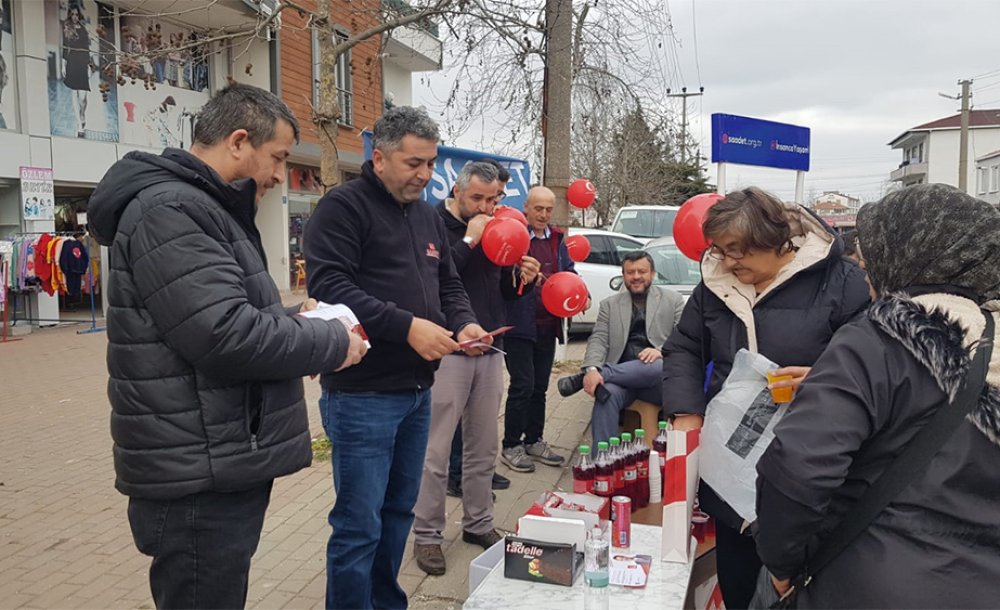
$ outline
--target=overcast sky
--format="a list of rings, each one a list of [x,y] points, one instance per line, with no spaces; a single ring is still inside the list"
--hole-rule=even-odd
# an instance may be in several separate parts
[[[912,126],[957,113],[960,103],[940,97],[937,92],[958,95],[960,78],[973,78],[973,105],[978,108],[1000,108],[1000,0],[661,0],[673,24],[675,42],[663,35],[669,66],[663,66],[665,78],[676,89],[705,87],[704,97],[689,100],[692,134],[702,142],[704,156],[710,157],[711,113],[722,112],[791,123],[811,128],[811,170],[806,176],[806,196],[834,189],[869,200],[878,197],[890,172],[901,162],[901,152],[889,149],[887,143]],[[789,199],[794,195],[794,172],[729,165],[727,188],[757,184]],[[434,109],[435,96],[415,78],[413,102]],[[456,144],[475,147],[477,136],[471,133]],[[448,76],[445,72],[430,81],[435,88]],[[706,161],[712,183],[715,179],[716,166]]]

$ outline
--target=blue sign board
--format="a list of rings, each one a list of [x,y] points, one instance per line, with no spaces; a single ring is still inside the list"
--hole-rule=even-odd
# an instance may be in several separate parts
[[[433,177],[423,192],[423,199],[434,204],[452,195],[451,191],[458,173],[466,163],[487,158],[495,160],[508,169],[512,175],[506,187],[506,196],[503,200],[503,204],[523,211],[528,191],[531,184],[530,163],[522,159],[459,148],[443,146],[438,146],[438,156]],[[372,159],[372,133],[366,129],[363,133],[364,151],[365,159]]]
[[[809,171],[810,147],[810,128],[734,115],[715,113],[712,117],[712,162],[720,162],[806,171]]]

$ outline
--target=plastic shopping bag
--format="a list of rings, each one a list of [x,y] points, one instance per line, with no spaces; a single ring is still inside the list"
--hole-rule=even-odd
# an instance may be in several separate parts
[[[700,474],[702,479],[747,522],[752,523],[756,518],[755,506],[756,494],[756,464],[764,451],[774,438],[774,427],[788,409],[788,404],[775,404],[767,387],[767,372],[778,367],[764,356],[742,349],[736,354],[732,370],[719,393],[708,403],[701,438]]]

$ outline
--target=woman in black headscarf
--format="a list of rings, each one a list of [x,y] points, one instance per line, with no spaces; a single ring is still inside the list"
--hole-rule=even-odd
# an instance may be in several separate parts
[[[937,410],[946,406],[962,387],[976,350],[981,348],[989,315],[1000,325],[1000,211],[949,186],[934,184],[905,188],[861,209],[858,220],[860,252],[878,298],[864,317],[839,330],[802,385],[785,418],[775,428],[776,437],[758,464],[757,549],[779,592],[787,587],[787,579],[800,573],[834,527]],[[929,463],[847,547],[796,594],[799,607],[850,608],[995,608],[1000,602],[1000,526],[996,520],[1000,478],[1000,349],[994,349],[983,391],[976,405]]]

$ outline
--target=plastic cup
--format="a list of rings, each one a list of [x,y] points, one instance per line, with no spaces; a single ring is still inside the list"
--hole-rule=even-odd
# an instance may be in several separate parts
[[[772,388],[771,391],[772,399],[776,404],[789,403],[792,401],[794,393],[794,389],[791,387]],[[780,381],[790,380],[794,378],[792,375],[776,375],[772,372],[768,372],[767,375],[768,383],[771,384]]]

